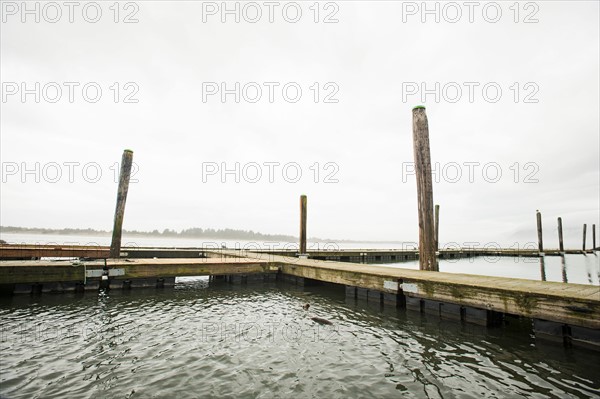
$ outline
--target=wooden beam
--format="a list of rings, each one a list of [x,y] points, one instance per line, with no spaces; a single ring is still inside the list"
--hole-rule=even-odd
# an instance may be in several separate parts
[[[439,214],[440,206],[436,204],[435,207],[435,243],[436,251],[439,251]]]
[[[188,259],[149,259],[121,260],[111,259],[106,262],[109,269],[118,269],[123,271],[122,278],[165,277],[214,275],[246,274],[276,272],[277,268],[271,269],[269,262],[254,259],[234,258],[192,258]],[[104,261],[77,262],[63,261],[2,261],[0,265],[0,284],[19,284],[53,282],[84,281],[84,270],[102,270],[104,266]]]
[[[124,150],[122,157],[118,190],[113,229],[110,253],[110,258],[119,258],[120,254],[123,221],[126,201],[132,164],[133,154],[132,150]]]
[[[561,217],[558,217],[558,228],[559,244],[559,248],[560,252],[564,252],[563,236],[562,219]]]
[[[432,179],[428,121],[424,106],[413,107],[413,143],[415,168],[417,183],[418,210],[419,222],[419,254],[420,270],[439,271],[436,255],[436,243],[434,227]]]
[[[299,248],[299,253],[303,255],[306,254],[307,248],[307,195],[301,195],[300,200],[300,230],[299,241],[300,239]]]
[[[537,225],[538,245],[538,249],[541,255],[544,251],[543,246],[542,223],[541,213],[537,209],[536,212]]]

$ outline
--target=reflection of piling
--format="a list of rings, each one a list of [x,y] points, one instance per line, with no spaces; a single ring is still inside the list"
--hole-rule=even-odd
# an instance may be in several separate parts
[[[110,258],[119,258],[120,254],[122,230],[126,199],[127,195],[132,164],[133,152],[130,150],[124,150],[122,157],[119,182],[116,207],[115,211],[113,231],[110,252]]]
[[[562,225],[562,218],[560,217],[558,217],[558,227],[559,245],[559,249],[561,253],[564,253],[563,234]]]
[[[439,271],[436,255],[436,245],[434,221],[432,178],[428,123],[425,107],[419,106],[414,108],[412,112],[413,120],[413,137],[414,159],[417,184],[419,227],[419,254],[420,270]]]
[[[584,253],[586,249],[586,236],[587,224],[584,224],[583,227],[583,238],[582,249]]]
[[[536,210],[537,224],[538,244],[538,248],[540,255],[543,255],[543,248],[542,227],[542,223],[541,214],[540,212]]]
[[[300,249],[299,253],[302,255],[306,254],[307,229],[307,195],[301,195],[300,200]]]
[[[540,260],[540,265],[541,279],[542,281],[546,281],[546,276],[545,263],[545,259],[543,256],[539,258]]]
[[[565,256],[563,255],[561,256],[562,272],[562,278],[564,283],[568,283],[567,273]]]

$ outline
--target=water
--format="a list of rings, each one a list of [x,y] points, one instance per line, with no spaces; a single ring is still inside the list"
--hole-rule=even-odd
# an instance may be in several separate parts
[[[530,321],[512,318],[504,328],[489,329],[436,319],[347,299],[340,287],[326,286],[300,288],[276,283],[242,286],[222,284],[208,287],[206,278],[179,278],[175,289],[116,291],[96,293],[12,297],[0,299],[0,396],[8,398],[88,398],[207,397],[265,398],[278,397],[321,398],[337,397],[476,398],[552,397],[559,398],[600,398],[599,354],[536,340],[531,334]],[[311,321],[310,316],[317,316],[333,321],[333,326],[323,326]],[[312,304],[308,312],[301,309],[304,303]]]

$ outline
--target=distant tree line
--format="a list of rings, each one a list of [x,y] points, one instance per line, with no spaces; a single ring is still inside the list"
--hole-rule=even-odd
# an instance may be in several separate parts
[[[197,228],[184,229],[179,232],[171,229],[164,229],[162,232],[156,229],[152,231],[127,230],[123,229],[123,234],[130,236],[154,236],[190,238],[201,237],[208,238],[231,239],[239,239],[269,241],[286,241],[293,242],[298,240],[298,237],[280,234],[265,234],[251,230],[227,229]],[[52,234],[67,235],[110,235],[111,231],[91,229],[67,228],[60,229],[42,228],[34,228],[10,226],[0,226],[0,231],[4,233]],[[333,240],[324,240],[317,238],[313,238],[312,241],[335,241]]]
[[[238,239],[262,241],[267,242],[271,241],[276,242],[295,242],[299,240],[297,236],[278,234],[265,234],[251,230],[230,229],[228,228],[224,229],[202,228],[195,227],[181,230],[180,232],[172,229],[165,229],[161,231],[155,229],[151,231],[127,230],[123,229],[123,234],[129,236],[150,236],[169,237],[192,238],[200,237],[204,238],[221,239]],[[34,228],[11,226],[0,226],[0,232],[5,233],[51,234],[66,235],[111,235],[113,231],[91,229],[69,228],[58,229],[44,228]],[[308,241],[317,242],[334,242],[359,243],[376,242],[399,243],[402,241],[383,241],[351,240],[310,237]]]

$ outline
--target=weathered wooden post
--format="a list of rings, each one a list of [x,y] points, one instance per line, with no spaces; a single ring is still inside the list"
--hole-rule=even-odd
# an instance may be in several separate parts
[[[439,251],[439,211],[440,207],[437,203],[435,206],[435,241],[436,251]]]
[[[114,220],[112,239],[110,251],[110,258],[119,258],[120,254],[121,245],[122,227],[130,177],[133,155],[133,151],[129,150],[124,150],[122,157],[116,206]]]
[[[561,253],[564,253],[563,236],[562,224],[562,220],[561,217],[558,217],[558,227],[559,245],[559,249]]]
[[[596,248],[596,226],[594,223],[592,226],[592,250],[595,250]]]
[[[542,227],[542,223],[541,214],[538,209],[537,211],[536,209],[537,224],[538,244],[539,255],[543,255],[543,248]]]
[[[306,255],[307,228],[307,195],[301,195],[300,200],[300,248],[299,255]]]
[[[583,227],[583,240],[582,249],[585,253],[586,247],[586,236],[587,224],[584,224]]]
[[[418,106],[413,108],[413,137],[415,169],[417,182],[418,208],[419,220],[419,258],[421,270],[439,271],[436,255],[436,241],[434,227],[432,178],[428,122],[426,112],[424,106]]]

